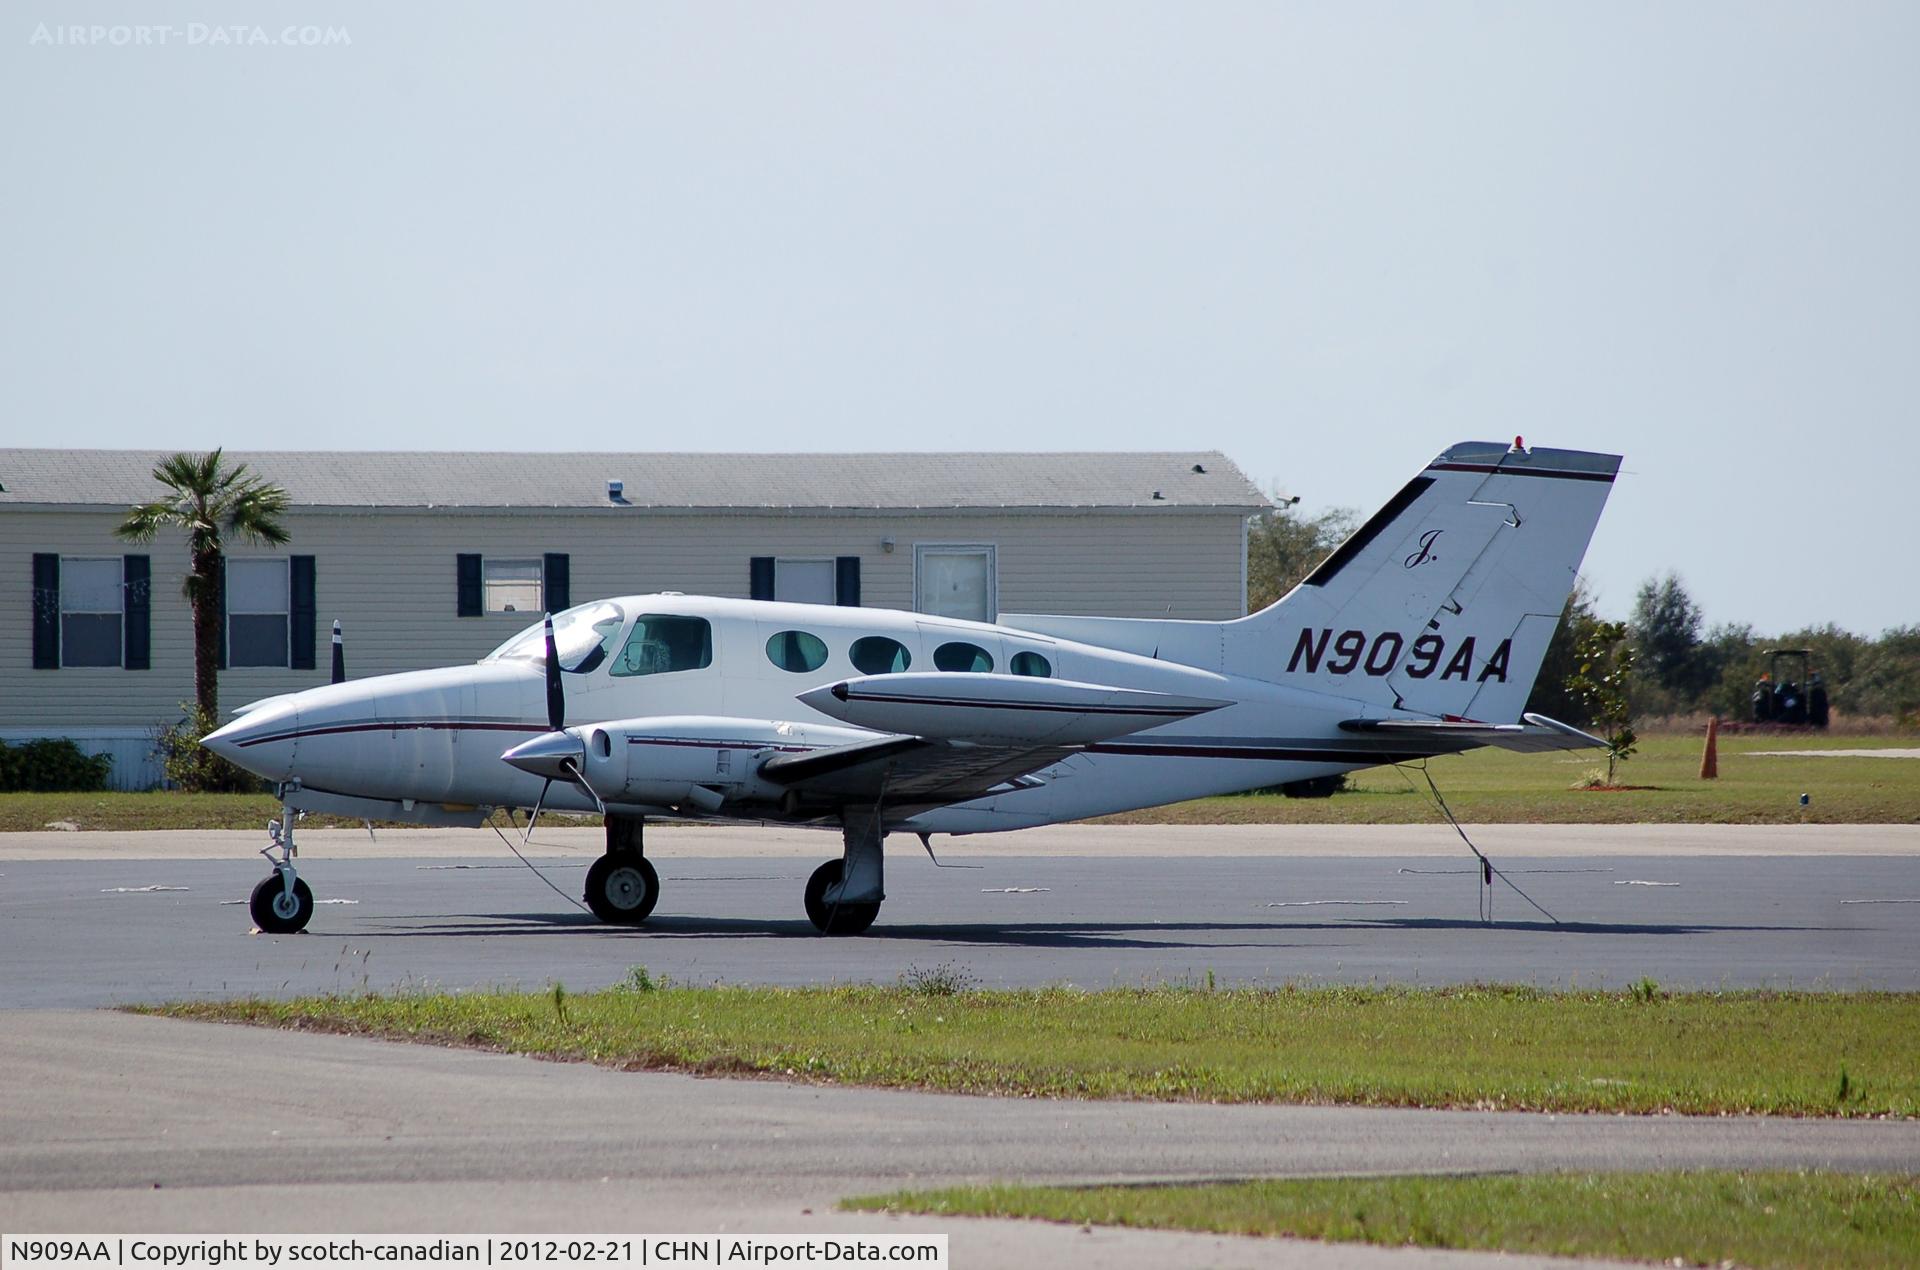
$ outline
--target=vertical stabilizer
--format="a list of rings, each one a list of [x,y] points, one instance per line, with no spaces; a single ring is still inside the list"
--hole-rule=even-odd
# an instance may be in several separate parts
[[[1490,722],[1513,722],[1523,709],[1621,461],[1615,455],[1475,442],[1453,445],[1426,467],[1296,588],[1269,608],[1227,626],[1227,668],[1238,673],[1359,700],[1376,707]]]

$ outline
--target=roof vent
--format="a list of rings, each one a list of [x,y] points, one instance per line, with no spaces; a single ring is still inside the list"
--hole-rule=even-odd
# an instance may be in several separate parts
[[[607,497],[611,503],[620,503],[624,501],[624,481],[610,478],[607,482]]]
[[[1192,465],[1192,472],[1196,474],[1206,474],[1207,470],[1203,464],[1197,463]]]

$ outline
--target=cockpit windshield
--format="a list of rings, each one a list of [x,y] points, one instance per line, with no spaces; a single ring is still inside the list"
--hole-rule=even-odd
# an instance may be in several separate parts
[[[553,616],[556,649],[561,669],[574,673],[588,673],[605,661],[626,621],[626,614],[620,606],[610,601],[602,601],[565,610]],[[532,625],[501,645],[484,659],[488,661],[512,659],[543,661],[545,656],[544,626],[544,622]]]

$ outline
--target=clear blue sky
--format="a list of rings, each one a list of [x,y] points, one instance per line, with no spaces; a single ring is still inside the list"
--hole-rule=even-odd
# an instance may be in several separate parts
[[[0,444],[259,448],[1018,449],[1217,447],[1312,507],[1373,507],[1444,444],[1488,437],[1625,452],[1628,463],[1587,564],[1604,610],[1623,613],[1642,577],[1677,568],[1713,620],[1750,620],[1765,630],[1829,621],[1867,632],[1920,621],[1920,566],[1906,543],[1920,458],[1920,6],[1909,4],[560,4],[92,4],[29,0],[0,27]],[[215,41],[214,22],[337,27],[351,42],[289,48]],[[166,43],[73,42],[63,26],[170,25]]]

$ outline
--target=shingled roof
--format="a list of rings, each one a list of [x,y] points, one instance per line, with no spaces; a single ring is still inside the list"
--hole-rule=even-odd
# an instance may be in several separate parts
[[[623,506],[683,509],[984,508],[1203,507],[1252,511],[1268,502],[1234,463],[1219,452],[886,453],[800,454],[229,451],[227,456],[286,489],[295,507],[602,508],[609,506],[608,480],[624,482]],[[0,448],[0,505],[127,506],[153,499],[160,492],[151,471],[170,451]]]

